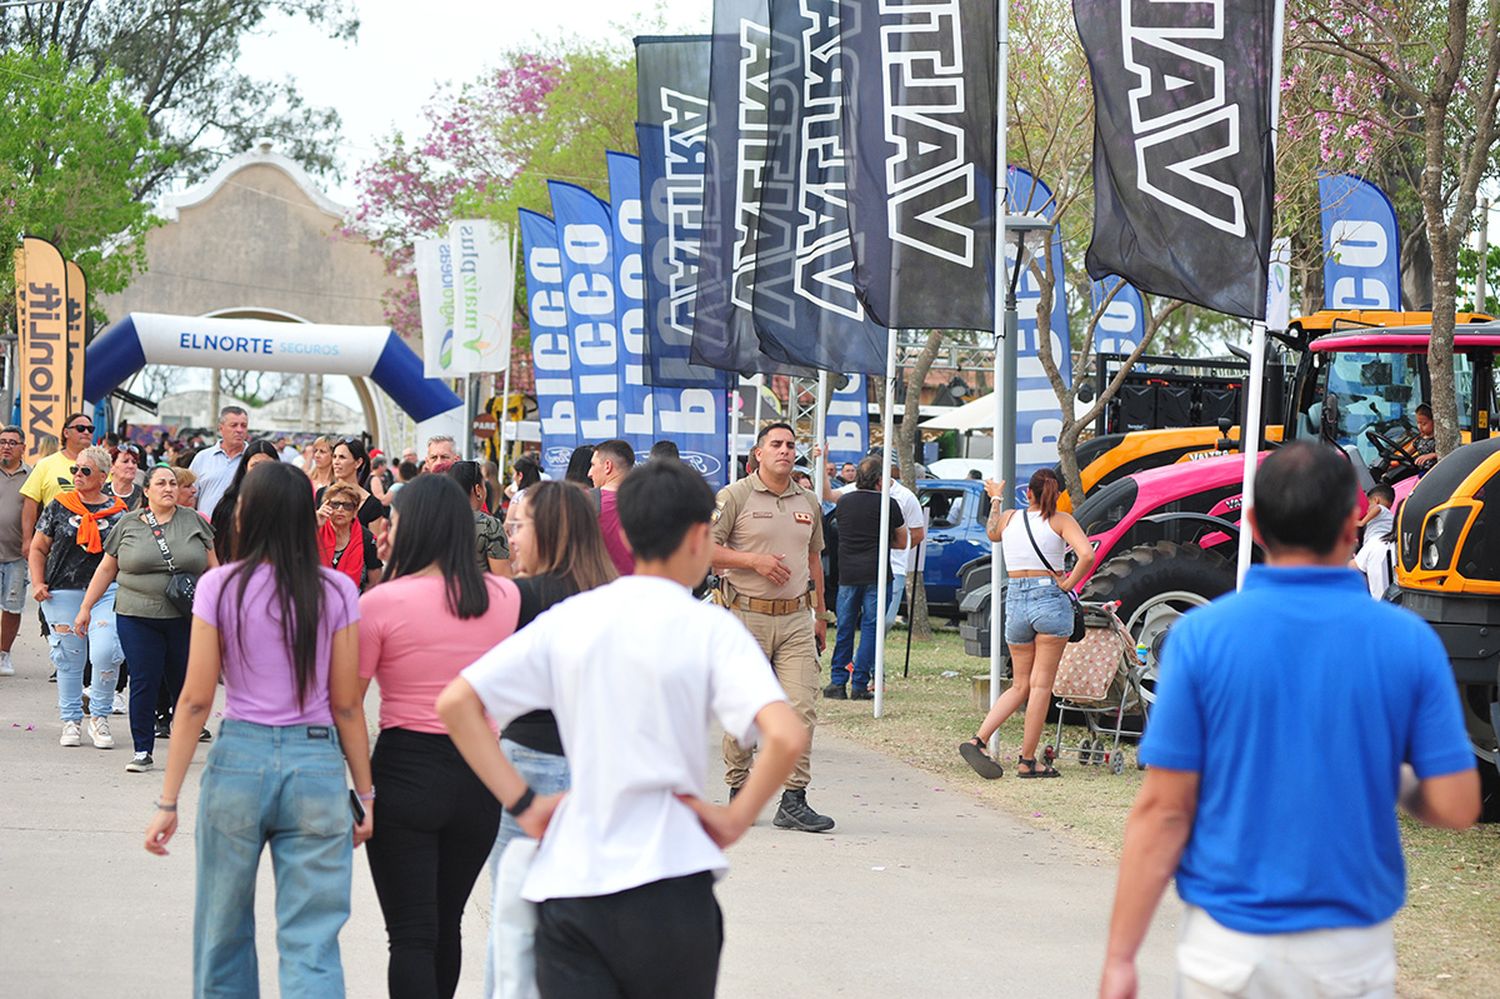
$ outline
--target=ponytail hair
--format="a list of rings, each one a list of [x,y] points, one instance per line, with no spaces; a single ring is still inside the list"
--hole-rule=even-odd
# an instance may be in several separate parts
[[[1052,468],[1043,468],[1036,471],[1029,481],[1028,490],[1032,501],[1039,505],[1044,520],[1049,520],[1057,513],[1057,505],[1061,490],[1060,478]]]

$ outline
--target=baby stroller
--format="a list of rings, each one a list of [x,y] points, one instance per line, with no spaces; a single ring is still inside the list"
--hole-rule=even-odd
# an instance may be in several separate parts
[[[1076,754],[1080,765],[1102,765],[1118,776],[1125,768],[1125,756],[1119,742],[1127,733],[1122,726],[1127,713],[1139,709],[1144,721],[1147,705],[1140,686],[1143,667],[1133,638],[1116,614],[1119,601],[1102,603],[1080,602],[1085,612],[1086,635],[1081,641],[1069,644],[1059,665],[1052,691],[1057,701],[1057,726],[1054,742],[1043,749],[1049,763],[1066,754]],[[1079,716],[1088,730],[1075,749],[1063,745],[1062,733],[1070,715]]]

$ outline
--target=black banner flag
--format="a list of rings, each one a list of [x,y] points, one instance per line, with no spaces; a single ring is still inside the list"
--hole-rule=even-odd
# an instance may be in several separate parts
[[[841,41],[848,165],[848,206],[856,265],[855,284],[872,318],[885,326],[992,330],[993,326],[993,283],[997,30],[995,0],[840,0]]]
[[[1075,21],[1090,65],[1096,109],[1094,170],[1095,222],[1086,268],[1094,279],[1116,273],[1143,290],[1188,301],[1232,315],[1261,320],[1265,316],[1273,195],[1273,90],[1279,53],[1273,50],[1278,0],[1247,0],[1243,2],[1155,3],[1144,0],[1074,0]]]
[[[709,36],[643,36],[636,39],[638,90],[637,142],[640,156],[646,297],[645,352],[647,382],[660,387],[727,389],[731,378],[721,370],[691,363],[702,223],[710,51]]]
[[[714,7],[706,149],[703,224],[691,357],[698,363],[748,374],[755,372],[810,373],[766,355],[756,334],[752,313],[762,179],[770,153],[769,96],[771,54],[768,0],[716,0]]]
[[[841,373],[884,373],[888,332],[868,315],[854,288],[854,255],[848,220],[839,56],[839,0],[770,0],[771,62],[768,102],[770,149],[762,176],[752,295],[755,328],[766,353],[787,361]]]

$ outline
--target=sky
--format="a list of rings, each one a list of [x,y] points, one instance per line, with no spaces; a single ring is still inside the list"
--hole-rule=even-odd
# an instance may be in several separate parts
[[[409,135],[425,129],[421,110],[440,83],[469,81],[497,63],[502,52],[538,41],[580,37],[628,45],[633,34],[707,32],[713,0],[461,0],[353,0],[362,26],[353,44],[331,40],[304,22],[284,17],[272,18],[258,36],[244,40],[239,68],[253,77],[268,79],[294,78],[308,104],[335,108],[343,119],[342,182],[330,185],[329,195],[346,206],[355,199],[351,180],[362,162],[374,156],[377,140],[397,127]]]

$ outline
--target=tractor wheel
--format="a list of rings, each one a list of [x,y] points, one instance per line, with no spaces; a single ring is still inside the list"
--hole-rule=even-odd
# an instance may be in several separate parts
[[[1225,558],[1192,545],[1163,541],[1134,547],[1106,561],[1089,580],[1081,596],[1085,601],[1119,601],[1118,617],[1147,652],[1142,677],[1142,695],[1148,703],[1154,701],[1159,655],[1169,629],[1186,611],[1205,604],[1235,588],[1235,566]]]

